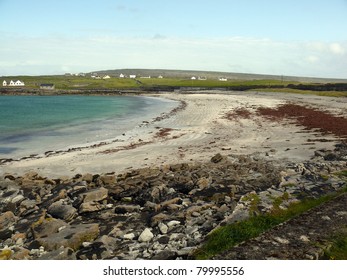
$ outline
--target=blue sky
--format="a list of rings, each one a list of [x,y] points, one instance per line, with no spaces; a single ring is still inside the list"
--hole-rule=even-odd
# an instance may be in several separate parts
[[[338,78],[347,78],[347,0],[291,0],[257,0],[234,1],[230,0],[215,0],[211,1],[187,0],[162,1],[156,0],[101,0],[95,1],[83,0],[0,0],[0,75],[36,74],[59,74],[67,72],[87,72],[106,69],[135,68],[183,69],[307,76]]]

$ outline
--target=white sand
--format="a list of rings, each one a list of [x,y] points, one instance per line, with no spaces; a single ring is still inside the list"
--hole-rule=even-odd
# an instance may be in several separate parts
[[[346,107],[346,100],[342,99],[290,94],[219,92],[214,91],[209,93],[181,94],[167,93],[159,96],[188,102],[186,109],[167,119],[137,127],[122,137],[118,137],[118,142],[113,143],[95,148],[88,148],[77,151],[36,159],[30,159],[13,162],[0,166],[0,174],[9,173],[19,175],[29,171],[38,171],[41,175],[55,178],[62,175],[72,176],[78,173],[93,173],[122,172],[129,168],[136,168],[181,162],[206,161],[217,153],[226,154],[247,154],[258,153],[270,159],[283,161],[287,160],[298,161],[309,159],[313,154],[314,150],[322,148],[333,148],[334,142],[323,143],[319,142],[307,143],[307,139],[323,138],[328,139],[335,139],[331,136],[322,136],[312,132],[305,132],[299,127],[291,124],[275,123],[256,117],[231,121],[224,118],[225,114],[237,108],[246,108],[251,111],[260,106],[273,107],[289,100],[293,102],[312,104],[317,107],[328,109],[336,113],[341,113]],[[174,129],[165,138],[154,136],[159,131],[158,127]],[[130,144],[140,144],[136,148],[128,149]]]

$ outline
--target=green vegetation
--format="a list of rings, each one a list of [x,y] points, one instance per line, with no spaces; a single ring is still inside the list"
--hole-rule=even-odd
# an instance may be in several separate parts
[[[322,259],[331,260],[347,260],[347,229],[343,229],[345,230],[335,236],[333,240],[331,240],[332,244],[331,247],[326,250],[325,251],[323,256]]]
[[[247,220],[221,227],[212,232],[207,238],[205,243],[196,251],[194,255],[196,259],[209,259],[215,255],[224,251],[242,242],[255,237],[281,223],[305,212],[321,204],[330,200],[338,195],[338,194],[324,196],[318,199],[310,199],[297,203],[292,204],[285,210],[275,206],[279,202],[274,200],[274,208],[272,212],[264,215],[252,216]],[[286,199],[286,195],[280,199]],[[346,188],[343,192],[347,192]]]
[[[104,89],[138,89],[163,88],[163,90],[171,88],[187,87],[204,88],[227,88],[231,90],[239,90],[244,91],[248,90],[270,92],[279,92],[307,94],[312,94],[324,96],[347,97],[347,91],[342,91],[347,86],[344,84],[314,84],[306,83],[302,84],[295,81],[285,81],[273,79],[249,79],[245,80],[237,79],[229,79],[226,81],[220,81],[216,78],[209,78],[205,80],[193,80],[186,78],[142,78],[133,79],[127,78],[118,78],[112,77],[109,79],[94,79],[88,76],[73,76],[58,75],[54,76],[20,76],[2,77],[2,79],[11,80],[20,80],[25,82],[26,88],[33,89],[38,89],[41,83],[53,83],[56,90],[72,90],[77,89],[81,90]],[[326,88],[334,88],[337,90],[322,90]],[[311,90],[319,86],[319,90]],[[302,87],[304,89],[297,89]]]

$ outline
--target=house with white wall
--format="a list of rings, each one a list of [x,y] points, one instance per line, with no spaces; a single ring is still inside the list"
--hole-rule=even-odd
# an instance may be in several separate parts
[[[136,77],[136,75],[132,74],[128,76],[130,77],[128,78],[135,79]]]
[[[25,86],[25,83],[19,80],[15,81],[11,80],[9,83],[5,80],[4,79],[3,84],[4,87],[9,86]]]

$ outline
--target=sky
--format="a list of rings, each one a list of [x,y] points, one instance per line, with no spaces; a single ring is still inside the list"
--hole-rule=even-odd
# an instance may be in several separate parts
[[[93,0],[0,0],[0,76],[58,74],[129,68],[199,70],[298,76],[347,79],[347,0],[178,0]]]

